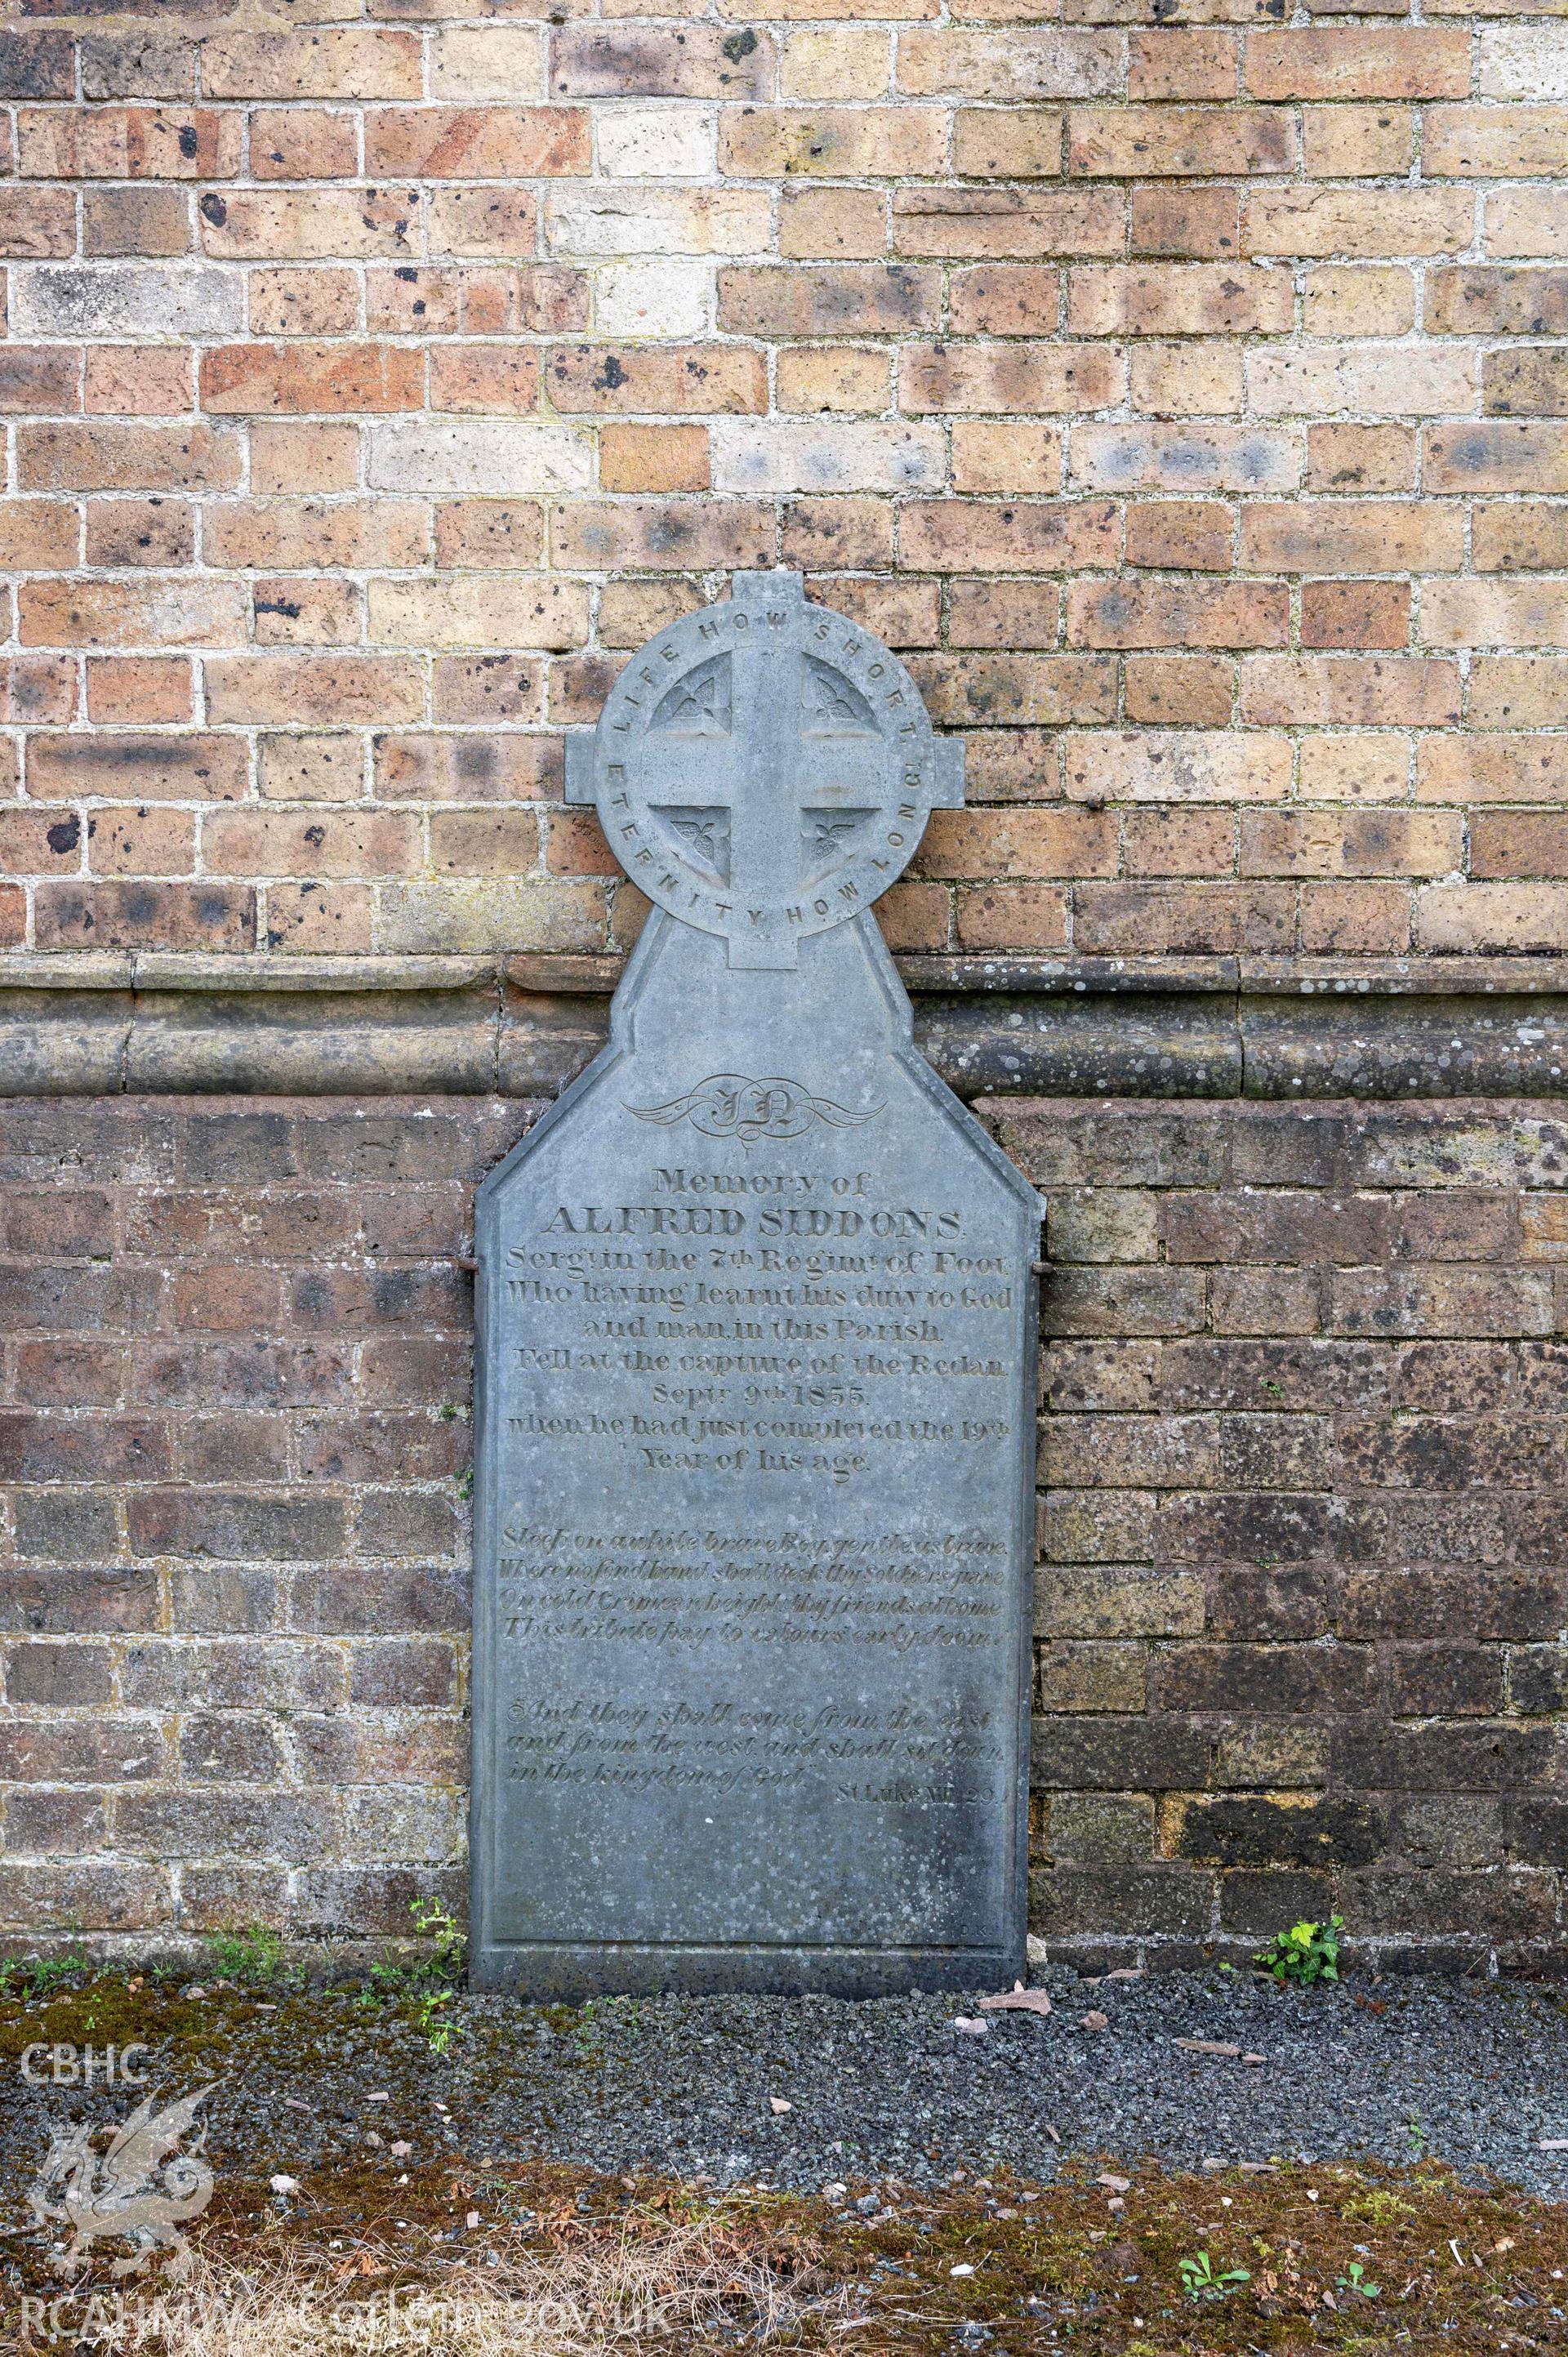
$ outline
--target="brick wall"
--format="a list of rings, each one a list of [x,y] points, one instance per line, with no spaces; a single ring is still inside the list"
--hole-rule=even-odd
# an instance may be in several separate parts
[[[460,1905],[466,1784],[467,1486],[472,1281],[454,1264],[471,1233],[472,1185],[527,1125],[527,1104],[165,1100],[12,1103],[0,1109],[0,1326],[7,1335],[0,1436],[9,1560],[0,1580],[5,1706],[0,1714],[0,1924],[19,1935],[68,1925],[120,1935],[264,1919],[317,1936],[408,1931],[408,1899],[434,1889]]]
[[[994,1112],[1003,1140],[1052,1197],[1041,1457],[1034,1921],[1060,1947],[1095,1952],[1108,1932],[1177,1957],[1206,1943],[1241,1954],[1295,1916],[1343,1912],[1356,1940],[1392,1962],[1563,1967],[1561,1869],[1567,1862],[1568,1567],[1562,1528],[1568,1461],[1568,1120],[1555,1108],[1464,1100],[1441,1106],[1022,1103]]]
[[[1493,1101],[1398,1108],[1014,1100],[981,1111],[1052,1200],[1043,1398],[1032,1921],[1058,1953],[1171,1960],[1248,1951],[1264,1932],[1335,1905],[1387,1960],[1561,1967],[1560,1868],[1568,1852],[1563,1491],[1568,1451],[1568,1115]],[[70,1924],[129,1943],[262,1917],[310,1939],[358,1940],[403,1931],[416,1891],[462,1899],[470,1285],[461,1268],[474,1183],[536,1110],[494,1100],[162,1100],[13,1102],[0,1108],[5,1247],[0,1447],[7,1560],[0,1577],[0,1930],[17,1942]]]
[[[1163,0],[724,0],[723,13],[592,16],[520,0],[167,0],[113,17],[59,0],[11,0],[0,38],[0,250],[9,286],[0,395],[12,455],[0,525],[10,644],[3,658],[0,938],[15,947],[380,952],[613,948],[637,923],[589,819],[560,807],[559,726],[592,716],[621,652],[742,566],[786,561],[912,654],[936,714],[971,735],[972,810],[940,816],[886,921],[908,948],[1373,953],[1568,946],[1567,710],[1568,425],[1563,198],[1568,26],[1529,10],[1279,23],[1280,0],[1214,0],[1179,27]]]
[[[508,0],[0,1],[0,1939],[81,1928],[130,1944],[249,1915],[343,1939],[403,1930],[413,1890],[462,1891],[471,1187],[587,1051],[643,906],[561,789],[561,727],[590,718],[628,650],[743,567],[786,562],[908,654],[940,725],[968,740],[969,808],[934,817],[918,866],[880,907],[946,1071],[1050,1196],[1033,1912],[1060,1951],[1182,1957],[1336,1905],[1388,1957],[1562,1964],[1557,1874],[1567,1862],[1567,1256],[1568,932],[1568,24],[1472,0],[1324,16],[1264,1],[1015,0],[730,0],[661,16]]]

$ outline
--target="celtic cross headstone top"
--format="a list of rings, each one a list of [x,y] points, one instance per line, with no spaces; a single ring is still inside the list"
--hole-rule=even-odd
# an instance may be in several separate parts
[[[795,968],[800,942],[865,909],[908,866],[931,808],[961,804],[962,746],[936,738],[917,688],[901,663],[859,626],[805,600],[798,575],[738,575],[731,599],[678,621],[649,643],[611,689],[598,728],[568,737],[566,798],[597,804],[611,847],[648,896],[683,922],[725,938],[732,967]]]
[[[568,734],[566,798],[596,808],[611,850],[653,906],[613,1002],[609,1043],[479,1189],[473,1792],[474,1969],[480,1985],[543,1996],[670,1987],[861,1993],[983,1983],[1023,1967],[1037,1197],[914,1049],[909,1006],[871,909],[913,857],[930,811],[961,803],[961,745],[937,737],[908,669],[864,628],[806,599],[799,574],[737,574],[730,596],[657,633],[617,679],[596,728]]]

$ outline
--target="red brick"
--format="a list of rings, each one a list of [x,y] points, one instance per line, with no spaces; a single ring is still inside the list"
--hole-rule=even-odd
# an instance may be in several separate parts
[[[1126,649],[1156,646],[1282,646],[1288,639],[1289,593],[1283,583],[1151,583],[1128,580],[1112,584],[1075,583],[1068,594],[1068,638],[1070,644]]]
[[[366,171],[439,179],[491,179],[587,174],[590,168],[589,118],[584,108],[471,107],[370,109],[364,119]]]
[[[218,883],[120,882],[91,883],[48,882],[38,886],[35,923],[38,947],[52,950],[153,948],[175,950],[240,951],[255,946],[255,901],[252,888]]]
[[[1411,594],[1407,583],[1346,580],[1304,582],[1302,588],[1301,642],[1304,647],[1343,649],[1406,647],[1410,638]]]
[[[284,345],[255,344],[220,347],[201,354],[200,390],[204,407],[214,413],[383,413],[421,407],[424,395],[423,355],[399,346],[377,344],[294,343]]]

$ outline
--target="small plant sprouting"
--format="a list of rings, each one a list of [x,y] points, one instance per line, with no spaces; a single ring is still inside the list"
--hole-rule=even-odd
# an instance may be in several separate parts
[[[27,2001],[46,1999],[77,1975],[90,1970],[90,1958],[79,1945],[74,1945],[61,1956],[47,1958],[34,1955],[0,1964],[0,1997],[16,1996]]]
[[[410,1963],[390,1960],[371,1964],[358,2000],[361,2007],[402,1999],[412,2005],[415,2023],[436,2055],[446,2055],[460,2027],[446,2018],[444,2009],[452,2004],[466,1966],[467,1939],[455,1916],[435,1897],[424,1897],[409,1903],[415,1933],[431,1943],[429,1953]]]
[[[263,1924],[221,1927],[203,1936],[212,1976],[247,1986],[265,1986],[278,1980],[282,1975],[284,1961],[283,1941],[276,1931]]]
[[[1337,2288],[1348,2295],[1358,2296],[1369,2300],[1378,2298],[1380,2295],[1380,2286],[1368,2278],[1363,2261],[1357,2259],[1349,2262],[1337,2282]]]
[[[1343,1928],[1343,1919],[1336,1913],[1326,1923],[1303,1920],[1274,1937],[1268,1946],[1255,1954],[1253,1962],[1273,1975],[1277,1983],[1309,1986],[1321,1981],[1338,1982],[1339,1933]]]
[[[458,2026],[443,2017],[442,2009],[453,2004],[455,1990],[447,1988],[424,1990],[415,2000],[415,2016],[417,2026],[425,2037],[431,2052],[443,2057],[449,2051]]]
[[[1234,2267],[1216,2273],[1208,2252],[1205,2250],[1178,2261],[1178,2270],[1187,2297],[1195,2300],[1219,2300],[1251,2281],[1250,2270]]]

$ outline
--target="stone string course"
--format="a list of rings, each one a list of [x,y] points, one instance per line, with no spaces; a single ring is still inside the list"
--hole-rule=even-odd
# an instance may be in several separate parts
[[[1568,1609],[1561,1501],[1568,1462],[1568,1119],[1492,1099],[1414,1106],[1010,1101],[978,1108],[1050,1202],[1042,1385],[1032,1920],[1058,1953],[1171,1960],[1243,1953],[1283,1922],[1337,1907],[1387,1961],[1560,1968],[1568,1810]],[[471,1189],[539,1108],[518,1101],[18,1100],[0,1108],[4,1353],[0,1923],[16,1942],[73,1924],[129,1946],[262,1917],[306,1938],[361,1941],[404,1930],[415,1892],[463,1899]]]

